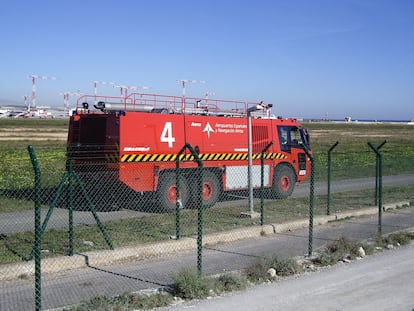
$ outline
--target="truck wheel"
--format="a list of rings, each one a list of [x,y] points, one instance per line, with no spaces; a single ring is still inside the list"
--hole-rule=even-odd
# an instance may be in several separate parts
[[[159,183],[157,191],[157,199],[162,209],[168,212],[172,212],[176,211],[176,203],[177,199],[176,192],[177,189],[176,184],[176,175],[173,173],[165,173],[160,176]],[[187,180],[184,176],[180,176],[180,198],[183,209],[188,201],[189,193]]]
[[[203,176],[202,197],[203,207],[205,208],[209,208],[216,204],[219,198],[221,192],[220,187],[220,182],[216,174],[210,171],[205,170],[207,171],[203,171]]]
[[[296,175],[291,167],[285,165],[281,165],[276,167],[273,180],[272,191],[272,197],[279,199],[285,199],[291,195],[294,189],[296,181]]]

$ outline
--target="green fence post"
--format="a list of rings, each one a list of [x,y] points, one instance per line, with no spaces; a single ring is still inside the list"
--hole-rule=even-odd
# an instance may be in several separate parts
[[[379,204],[378,203],[379,193],[379,164],[378,157],[376,157],[376,171],[375,188],[375,205]],[[377,150],[380,150],[382,147],[388,141],[384,140],[381,144],[377,146]]]
[[[197,194],[197,198],[196,202],[198,206],[198,224],[197,247],[197,269],[200,276],[202,273],[202,247],[203,225],[203,204],[202,200],[203,184],[203,165],[202,161],[195,150],[191,145],[192,144],[186,143],[182,148],[177,155],[177,167],[179,170],[179,162],[181,155],[187,147],[189,149],[192,155],[197,163],[198,167],[198,173],[199,171],[198,178],[197,187],[198,189]],[[178,190],[177,190],[177,197],[178,199]],[[177,183],[177,189],[179,188]]]
[[[178,153],[176,159],[176,238],[178,241],[181,237],[181,209],[183,208],[181,199],[180,198],[180,179],[181,175],[180,164],[180,158],[181,154],[185,151],[186,146],[183,146],[181,150]]]
[[[48,222],[57,203],[60,193],[61,193],[68,175],[67,172],[65,172],[60,182],[54,198],[43,221],[43,225],[42,223],[40,231],[39,236],[41,239],[46,229]],[[29,261],[32,260],[35,255],[35,246],[33,246],[31,253],[31,254],[27,260]]]
[[[333,150],[339,143],[339,141],[335,141],[337,142],[331,146],[328,151],[328,174],[327,189],[328,193],[327,194],[327,215],[330,215],[330,210],[331,192],[331,155]]]
[[[72,175],[75,177],[75,178],[77,182],[80,186],[83,197],[85,198],[87,202],[91,212],[96,222],[98,227],[102,234],[109,248],[112,250],[114,249],[112,242],[107,232],[96,211],[95,207],[90,198],[81,179],[80,178],[74,171]]]
[[[380,234],[381,236],[382,230],[382,156],[379,150],[375,147],[369,142],[368,143],[369,147],[376,153],[376,160],[378,164],[376,166],[378,173],[376,177],[376,180],[378,180],[378,186],[376,190],[375,189],[377,196],[378,194],[378,234]]]
[[[269,148],[273,145],[273,141],[272,141],[268,143],[268,144],[261,152],[261,196],[260,194],[261,201],[260,205],[261,223],[262,227],[264,224],[264,166],[265,154]]]
[[[35,175],[34,185],[35,191],[35,244],[34,248],[35,266],[35,310],[40,311],[42,299],[41,294],[41,244],[42,240],[41,227],[41,172],[33,146],[29,145],[28,150],[34,171]]]
[[[302,145],[302,147],[309,158],[311,162],[311,168],[310,185],[309,206],[309,231],[308,252],[308,257],[312,256],[313,250],[313,224],[314,218],[313,220],[314,214],[314,162],[314,158],[312,154],[310,152],[306,145]]]
[[[74,252],[74,236],[73,215],[73,165],[71,158],[69,161],[68,173],[69,191],[69,209],[68,207],[69,213],[69,256],[73,256]]]

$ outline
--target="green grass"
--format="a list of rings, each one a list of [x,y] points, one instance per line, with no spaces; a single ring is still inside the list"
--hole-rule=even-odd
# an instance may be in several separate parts
[[[145,295],[137,293],[133,294],[127,293],[113,297],[102,296],[98,296],[88,301],[83,302],[77,305],[66,308],[63,310],[72,311],[77,311],[104,310],[108,311],[113,310],[113,311],[124,310],[153,310],[154,308],[158,308],[165,307],[171,304],[173,300],[172,296],[166,293],[162,292],[158,292],[152,295]]]
[[[5,131],[11,128],[36,128],[40,130],[43,129],[51,129],[55,131],[67,131],[69,123],[69,119],[38,119],[34,118],[30,119],[10,118],[0,118],[0,132]]]

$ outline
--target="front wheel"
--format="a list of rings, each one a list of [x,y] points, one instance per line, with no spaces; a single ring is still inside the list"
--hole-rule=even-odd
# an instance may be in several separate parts
[[[173,173],[165,173],[160,176],[158,189],[157,190],[157,199],[159,204],[163,210],[169,212],[173,212],[176,210],[177,196],[177,192],[176,175]],[[180,176],[179,195],[182,207],[184,208],[188,200],[189,195],[188,184],[187,180],[184,176]]]
[[[296,181],[296,175],[292,168],[286,165],[283,165],[276,167],[273,180],[272,191],[272,197],[279,199],[285,199],[289,197],[292,193],[294,189]]]

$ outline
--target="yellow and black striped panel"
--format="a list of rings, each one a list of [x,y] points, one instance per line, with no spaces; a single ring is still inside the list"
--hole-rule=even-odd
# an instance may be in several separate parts
[[[113,144],[115,145],[109,145],[107,150],[105,150],[105,157],[107,162],[112,163],[117,163],[118,161],[119,150],[119,146],[118,143]]]
[[[124,154],[121,158],[121,162],[161,162],[176,161],[178,155],[174,154]],[[205,154],[199,154],[200,159],[204,161],[215,161],[248,160],[248,153],[207,153]],[[287,159],[287,156],[281,153],[266,153],[263,158],[272,160],[275,159]],[[193,161],[196,159],[190,154],[181,154],[179,158],[182,161]],[[256,160],[262,158],[262,153],[256,153],[252,155],[252,159]]]

